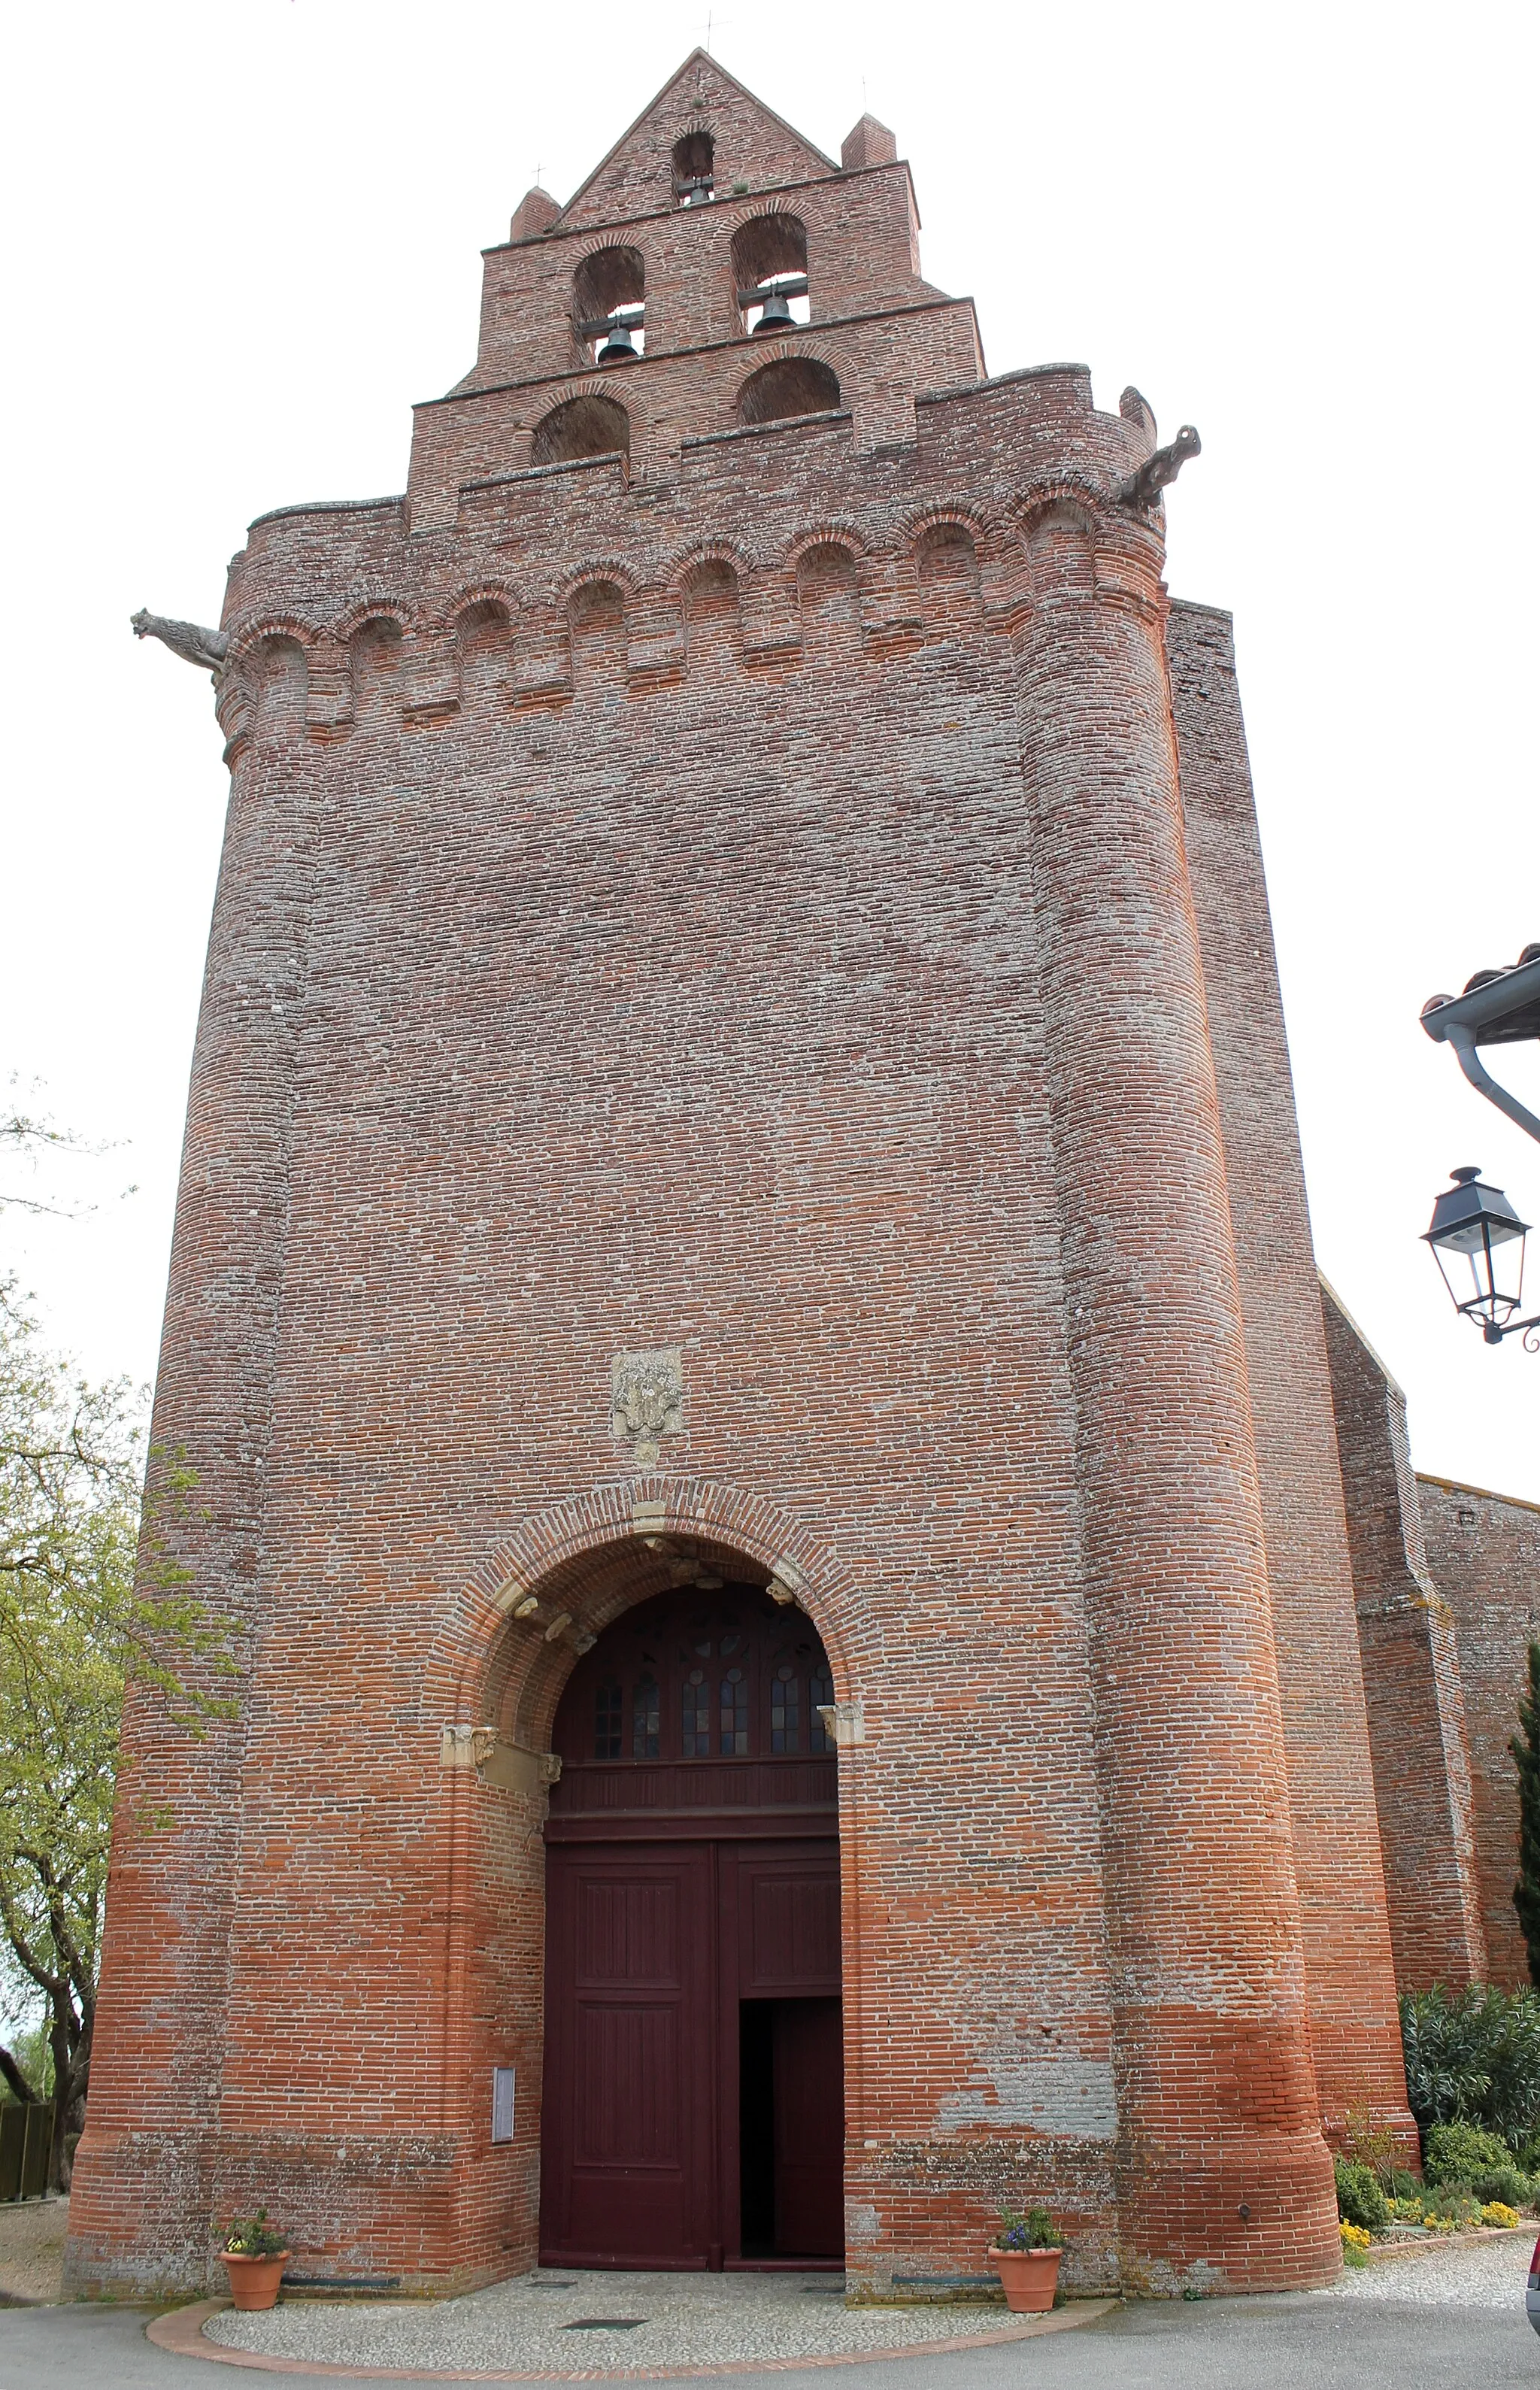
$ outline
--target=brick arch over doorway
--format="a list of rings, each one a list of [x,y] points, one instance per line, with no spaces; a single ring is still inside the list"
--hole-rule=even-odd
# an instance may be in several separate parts
[[[840,1753],[816,1754],[826,1774],[839,1773],[839,1805],[819,1818],[826,1880],[839,1883],[840,1948],[821,1998],[842,1998],[846,2111],[854,2132],[863,2076],[862,1843],[865,1805],[864,1611],[852,1576],[807,1524],[765,1497],[714,1481],[652,1476],[604,1484],[572,1501],[533,1515],[491,1549],[444,1619],[422,1681],[423,1712],[459,1728],[443,1739],[456,1752],[441,1831],[456,1854],[445,1882],[451,2010],[444,2015],[444,2099],[476,2141],[484,2138],[494,2070],[515,2070],[514,2141],[493,2148],[473,2195],[495,2227],[503,2270],[522,2268],[553,2245],[542,2214],[548,1775],[560,1705],[611,1629],[662,1596],[712,1588],[702,1578],[745,1588],[827,1656]],[[738,2262],[743,2241],[718,2218],[676,2263]],[[710,2092],[720,2107],[724,2078]]]
[[[602,1483],[571,1501],[529,1515],[490,1549],[445,1613],[421,1678],[424,1716],[473,1722],[517,1714],[520,1732],[546,1737],[576,1642],[585,1631],[596,1634],[641,1596],[641,1573],[655,1569],[654,1590],[669,1583],[667,1547],[679,1541],[736,1555],[747,1576],[782,1582],[815,1623],[829,1657],[838,1703],[859,1701],[861,1670],[851,1627],[865,1614],[856,1582],[814,1528],[776,1501],[718,1479],[644,1478]],[[560,1603],[571,1610],[571,1628],[543,1653],[543,1638]],[[634,1567],[617,1571],[615,1558],[624,1550]],[[518,1615],[533,1596],[538,1610]]]

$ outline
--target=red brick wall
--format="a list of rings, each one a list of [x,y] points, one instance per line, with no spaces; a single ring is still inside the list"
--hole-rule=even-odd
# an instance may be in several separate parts
[[[597,250],[622,245],[639,251],[645,270],[646,354],[649,358],[742,339],[732,244],[740,228],[769,213],[793,216],[805,230],[811,319],[815,325],[878,316],[942,297],[918,272],[913,197],[906,166],[897,163],[790,186],[772,195],[724,196],[707,209],[682,211],[657,200],[648,212],[600,234],[563,218],[540,237],[485,251],[478,362],[458,391],[487,391],[507,383],[535,383],[592,365],[574,341],[574,276],[583,260]],[[684,390],[687,404],[711,400],[699,359]],[[628,365],[605,379],[617,397],[640,379]],[[745,353],[737,348],[730,362],[742,378]],[[970,317],[969,302],[950,302]]]
[[[563,222],[586,226],[607,226],[670,204],[674,144],[699,125],[710,130],[714,138],[716,189],[728,194],[735,181],[747,181],[756,192],[830,171],[833,161],[745,89],[715,61],[698,49],[658,95],[567,204]]]
[[[1300,1891],[1315,2066],[1323,2114],[1331,2121],[1364,2102],[1392,2117],[1416,2148],[1405,2100],[1392,1952],[1331,1393],[1285,1032],[1228,615],[1180,602],[1172,609],[1168,640],[1185,818],[1221,1109],[1227,1187],[1237,1250],[1289,1775],[1294,1858]]]
[[[1410,1461],[1404,1394],[1324,1280],[1322,1293],[1357,1605],[1358,1626],[1397,1984],[1402,1991],[1484,1980],[1486,1961],[1472,1833],[1471,1782],[1455,1617],[1429,1572],[1417,1485]]]
[[[1141,422],[1097,414],[1077,367],[944,392],[959,310],[888,320],[869,418],[699,439],[755,345],[624,369],[675,379],[674,425],[632,461],[522,474],[507,450],[437,449],[433,505],[295,509],[260,522],[232,572],[221,707],[233,759],[231,854],[216,912],[169,1305],[160,1420],[216,1495],[183,1531],[203,1593],[252,1617],[242,1721],[153,1843],[121,1846],[110,1908],[102,2070],[80,2165],[75,2279],[160,2288],[205,2276],[210,2216],[263,2197],[322,2268],[450,2286],[530,2263],[537,2182],[542,1855],[538,1800],[441,1764],[444,1728],[485,1720],[539,1750],[576,1647],[660,1580],[654,1530],[798,1572],[852,1723],[841,1757],[852,2279],[971,2270],[1001,2202],[1040,2197],[1065,2214],[1079,2282],[1290,2284],[1334,2272],[1339,2242],[1315,2082],[1264,1519],[1303,1495],[1264,1496],[1167,677],[1160,528],[1115,495],[1150,443]],[[683,1424],[650,1462],[610,1430],[612,1356],[668,1345],[684,1354]],[[518,2139],[488,2145],[488,2070],[519,2068]],[[193,1764],[137,1725],[140,1792]],[[1322,1729],[1359,1730],[1343,1677]]]
[[[192,1568],[197,1591],[234,1629],[235,1679],[209,1677],[207,1690],[239,1700],[243,1715],[196,1738],[166,1727],[153,1700],[131,1698],[125,1723],[86,2139],[77,2162],[71,2203],[72,2260],[86,2282],[168,2283],[188,2279],[187,2238],[214,2199],[210,2152],[225,2054],[225,2000],[241,1845],[240,1799],[263,1622],[263,1472],[272,1450],[275,1340],[282,1304],[296,1051],[306,978],[312,841],[302,742],[303,664],[297,648],[264,653],[269,733],[232,788],[192,1073],[152,1444],[174,1471],[189,1465],[197,1481],[181,1498],[163,1497],[147,1531],[144,1574],[153,1584],[164,1559]],[[142,2246],[126,2278],[119,2272],[125,2204],[143,2219],[129,2236]],[[167,1471],[151,1463],[151,1494]]]
[[[1518,1857],[1517,1778],[1508,1743],[1518,1729],[1517,1706],[1527,1691],[1527,1645],[1540,1635],[1540,1508],[1423,1474],[1418,1481],[1429,1568],[1454,1618],[1469,1754],[1476,1874],[1490,1980],[1513,1989],[1530,1983],[1528,1960],[1512,1901]]]

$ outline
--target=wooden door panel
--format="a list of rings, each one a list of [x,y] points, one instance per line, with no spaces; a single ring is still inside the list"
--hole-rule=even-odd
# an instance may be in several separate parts
[[[774,2045],[776,2242],[791,2255],[838,2257],[842,2250],[842,2089],[839,2017],[840,1919],[838,1844],[830,1840],[547,1844],[546,2052],[542,2140],[541,2255],[545,2263],[654,2267],[705,2266],[739,2248],[738,2026],[741,2000],[768,2001],[789,2013]]]
[[[579,2002],[576,2016],[577,2075],[572,2159],[580,2170],[619,2166],[678,2171],[684,2153],[681,2145],[682,2107],[676,2006],[646,2008]]]
[[[843,2255],[843,2163],[842,2028],[841,2001],[832,1998],[776,2001],[772,2026],[775,2123],[775,2225],[776,2252],[784,2256],[837,2257]]]
[[[751,1961],[753,1993],[765,1993],[773,1986],[838,1983],[840,1974],[840,1890],[837,1867],[814,1861],[796,1872],[761,1870],[752,1878]]]
[[[542,2141],[541,2253],[545,2262],[697,2267],[708,2262],[714,2223],[715,2026],[713,1934],[715,1870],[710,1846],[674,1845],[664,1850],[583,1844],[553,1847],[547,1852],[546,2049]]]
[[[777,1851],[743,1848],[738,1853],[738,1976],[739,1996],[748,1998],[838,1993],[841,1985],[841,1924],[838,1844],[832,1842],[809,1843]]]
[[[607,1871],[614,1866],[610,1860],[603,1873],[584,1870],[581,1881],[575,1981],[581,1990],[610,1985],[636,1988],[680,1989],[680,1882],[675,1873],[648,1870],[635,1879]]]

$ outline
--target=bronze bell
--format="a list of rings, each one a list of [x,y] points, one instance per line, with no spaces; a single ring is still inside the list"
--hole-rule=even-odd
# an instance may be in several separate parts
[[[794,322],[788,301],[784,293],[777,289],[772,289],[765,298],[762,315],[754,328],[755,335],[770,331],[779,331],[792,327]]]
[[[631,328],[624,321],[615,321],[610,327],[604,346],[598,352],[597,362],[600,364],[636,360],[638,353],[631,336]]]

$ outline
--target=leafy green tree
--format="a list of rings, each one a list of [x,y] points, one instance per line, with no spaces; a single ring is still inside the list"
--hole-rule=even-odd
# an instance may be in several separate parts
[[[223,1633],[196,1598],[186,1573],[171,1561],[153,1522],[141,1538],[140,1486],[145,1457],[142,1398],[124,1381],[90,1386],[50,1352],[11,1281],[0,1279],[0,1973],[22,2029],[0,2046],[0,2079],[16,2101],[55,2100],[51,2181],[64,2190],[88,2090],[99,1946],[124,1690],[131,1677],[152,1689],[173,1717],[195,1733],[231,1706],[186,1680],[213,1685],[229,1666]],[[185,1471],[160,1462],[158,1503],[182,1505],[190,1482]],[[29,1122],[0,1120],[0,1148],[34,1133]],[[134,1830],[153,1831],[161,1820],[138,1811]]]
[[[1533,1641],[1528,1646],[1528,1698],[1519,1703],[1520,1734],[1510,1740],[1509,1748],[1518,1770],[1520,1799],[1520,1861],[1513,1898],[1526,1947],[1531,1982],[1540,1988],[1540,1644]]]
[[[1540,1995],[1528,1988],[1508,1994],[1495,1986],[1476,1985],[1453,1993],[1442,1987],[1403,1996],[1400,2007],[1408,2104],[1424,2134],[1432,2127],[1457,2122],[1482,2127],[1516,2151],[1540,2123]]]

